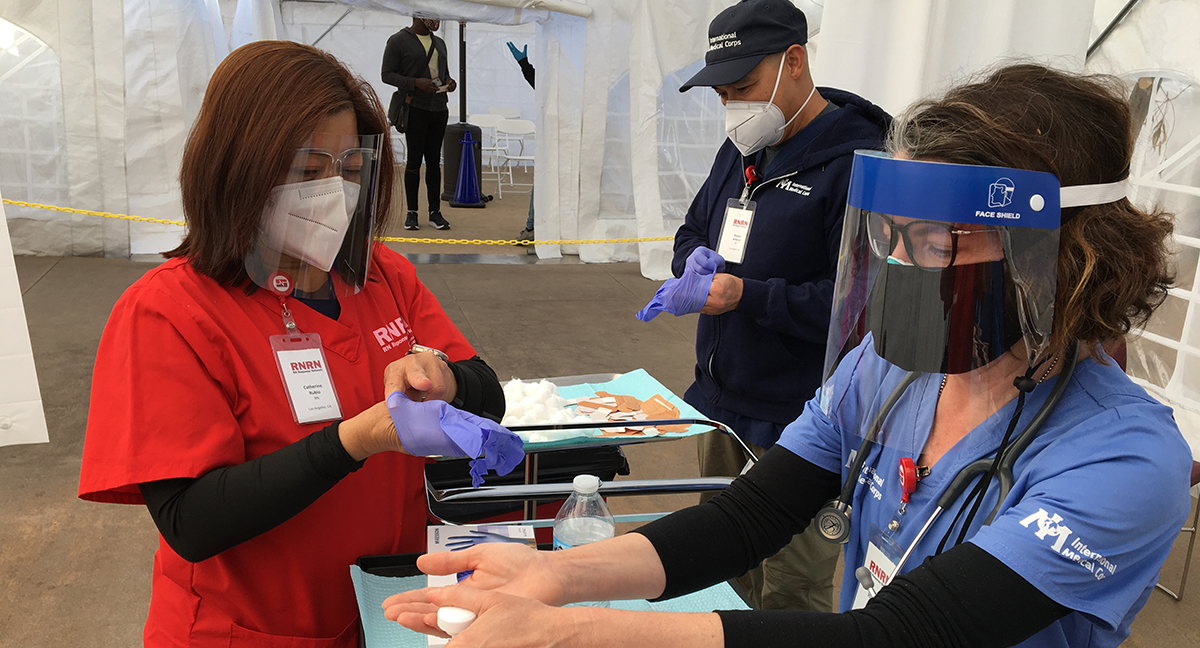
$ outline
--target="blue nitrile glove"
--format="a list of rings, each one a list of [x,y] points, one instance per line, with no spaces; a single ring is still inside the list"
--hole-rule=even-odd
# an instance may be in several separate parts
[[[527,51],[528,45],[526,44],[522,49],[518,50],[510,40],[507,44],[515,60],[519,62],[527,58]]]
[[[637,319],[646,322],[650,321],[660,313],[667,312],[676,316],[700,312],[706,302],[714,274],[723,271],[725,266],[724,259],[716,252],[702,246],[696,248],[687,259],[682,277],[667,280],[658,290],[647,306],[636,314]]]
[[[387,406],[402,445],[407,452],[415,456],[470,457],[470,471],[473,487],[480,487],[489,468],[501,476],[510,473],[524,457],[523,446],[519,437],[493,421],[460,410],[443,401],[415,402],[397,390],[387,397]]]

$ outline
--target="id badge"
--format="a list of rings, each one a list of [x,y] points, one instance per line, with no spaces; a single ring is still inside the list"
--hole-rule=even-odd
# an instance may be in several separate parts
[[[742,264],[756,206],[755,201],[748,201],[743,204],[738,198],[729,198],[718,240],[717,251],[727,263]]]
[[[333,420],[341,418],[340,405],[331,379],[319,336],[315,333],[296,333],[285,335],[276,335],[269,338],[285,388],[295,421],[299,424],[303,424]]]
[[[853,603],[852,609],[862,609],[868,601],[884,587],[890,583],[896,574],[896,564],[903,554],[903,550],[889,535],[882,532],[877,525],[872,525],[869,545],[861,568],[865,568],[869,573],[872,587],[866,588],[863,583],[866,578],[859,578],[859,583]]]

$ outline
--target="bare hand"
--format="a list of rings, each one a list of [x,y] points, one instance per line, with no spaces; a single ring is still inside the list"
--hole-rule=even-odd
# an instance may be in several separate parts
[[[361,461],[372,454],[385,451],[404,451],[385,402],[380,402],[355,416],[340,423],[338,429],[339,439],[349,455],[356,461]]]
[[[563,586],[549,564],[550,552],[538,552],[524,545],[497,543],[476,546],[462,551],[440,552],[421,556],[417,562],[418,567],[427,574],[439,575],[454,574],[470,570],[474,572],[460,583],[479,590],[492,590],[534,599],[552,605],[560,605],[563,601]],[[439,636],[445,636],[436,625],[436,614],[438,606],[430,602],[426,595],[439,588],[428,588],[420,590],[399,593],[388,598],[382,604],[387,618],[416,631]]]
[[[414,83],[415,89],[422,92],[429,93],[434,93],[437,91],[438,87],[432,79],[424,78],[417,78]]]
[[[452,92],[456,90],[457,85],[454,79],[450,78],[447,83],[447,92]]]
[[[384,379],[384,395],[389,395],[396,391],[401,391],[410,399],[415,401],[438,400],[452,402],[457,394],[457,387],[454,375],[447,364],[432,353],[422,352],[407,355],[400,359],[391,363],[385,368]]]
[[[462,582],[472,587],[483,590],[497,590],[512,594],[536,599],[549,605],[560,605],[569,601],[564,601],[564,586],[551,564],[553,557],[552,552],[538,551],[520,544],[496,543],[480,545],[461,551],[442,552],[427,554],[418,558],[417,565],[424,573],[439,575],[452,574],[473,570],[472,574]]]
[[[477,619],[450,643],[457,648],[469,648],[480,646],[515,648],[541,648],[552,646],[574,645],[584,630],[583,617],[595,612],[588,608],[554,608],[534,600],[493,591],[483,591],[461,584],[442,588],[429,588],[399,595],[412,597],[417,594],[422,600],[418,603],[385,608],[385,617],[415,631],[442,637],[448,636],[436,626],[437,608],[449,606],[464,608],[476,613]]]
[[[718,273],[713,276],[713,280],[704,306],[700,312],[707,315],[717,315],[734,310],[738,305],[742,295],[743,283],[741,278],[727,273]]]

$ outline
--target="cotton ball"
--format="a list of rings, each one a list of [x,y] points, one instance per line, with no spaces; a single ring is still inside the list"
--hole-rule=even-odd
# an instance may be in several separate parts
[[[528,410],[528,408],[520,403],[516,403],[508,406],[507,411],[508,416],[513,418],[520,419]]]
[[[533,392],[539,400],[544,400],[549,396],[553,395],[556,396],[557,392],[554,386],[546,381],[542,381],[534,388]]]
[[[592,422],[592,420],[589,416],[583,415],[575,415],[569,422],[577,423]]]
[[[519,417],[515,417],[511,415],[509,415],[502,418],[501,425],[505,427],[516,425]]]
[[[526,412],[518,421],[517,425],[532,425],[538,422],[537,417],[531,412]]]
[[[530,434],[529,443],[537,443],[548,442],[553,440],[550,436],[544,433],[538,432]]]
[[[519,398],[524,391],[524,384],[520,379],[514,378],[502,387],[507,399],[508,398]]]
[[[571,419],[571,415],[563,410],[559,410],[553,414],[550,418],[550,423],[568,423]]]

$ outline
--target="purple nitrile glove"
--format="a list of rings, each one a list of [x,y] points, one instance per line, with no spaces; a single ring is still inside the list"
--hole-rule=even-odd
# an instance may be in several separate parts
[[[724,259],[717,253],[702,246],[696,248],[686,260],[684,272],[681,277],[667,280],[658,290],[647,306],[636,314],[637,319],[646,322],[650,321],[661,312],[667,312],[677,316],[700,312],[706,302],[714,274],[723,271],[725,266]]]
[[[490,468],[500,475],[509,474],[524,457],[523,446],[519,437],[495,422],[458,409],[443,401],[415,402],[397,390],[387,397],[387,406],[402,445],[406,451],[415,456],[469,457],[473,488],[483,484],[483,477]]]

